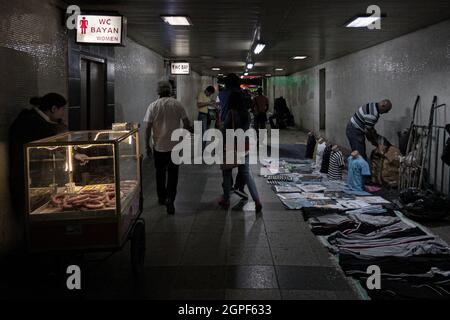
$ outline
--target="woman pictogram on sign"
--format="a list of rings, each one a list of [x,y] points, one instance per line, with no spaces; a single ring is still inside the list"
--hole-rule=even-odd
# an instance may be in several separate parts
[[[81,34],[86,34],[86,30],[88,25],[88,22],[84,16],[80,22],[81,32]]]

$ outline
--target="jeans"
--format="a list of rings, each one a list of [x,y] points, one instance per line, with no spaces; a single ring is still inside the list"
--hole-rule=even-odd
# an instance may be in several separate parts
[[[352,123],[349,121],[347,125],[346,132],[347,137],[352,151],[353,151],[357,150],[362,157],[367,161],[366,149],[365,134],[365,133],[358,129],[354,127]]]
[[[157,195],[160,200],[167,200],[174,203],[176,197],[178,180],[179,166],[173,163],[171,159],[171,152],[159,152],[154,149],[154,161],[155,165],[156,173]]]
[[[250,171],[249,158],[248,154],[245,158],[245,163],[238,166],[238,176],[241,175],[247,185],[252,198],[255,202],[259,201],[259,195],[253,178]],[[223,181],[222,185],[223,189],[223,196],[225,201],[229,201],[230,196],[230,192],[232,184],[232,169],[222,171],[223,175]]]
[[[203,136],[205,133],[207,129],[209,129],[211,122],[211,120],[207,113],[205,113],[199,112],[198,116],[198,120],[202,122],[202,150],[204,150],[206,146],[206,141],[203,141]]]

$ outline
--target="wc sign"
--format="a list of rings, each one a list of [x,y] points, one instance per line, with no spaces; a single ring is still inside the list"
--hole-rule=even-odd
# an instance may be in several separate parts
[[[187,62],[171,62],[171,74],[174,75],[189,75],[190,73],[190,64]]]
[[[122,16],[111,16],[89,15],[78,14],[76,21],[76,43],[99,44],[122,44],[122,38],[123,20]]]

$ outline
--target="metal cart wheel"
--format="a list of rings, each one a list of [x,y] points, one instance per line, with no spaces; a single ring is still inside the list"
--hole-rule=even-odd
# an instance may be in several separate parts
[[[134,276],[137,277],[141,276],[143,274],[146,246],[145,223],[143,220],[138,220],[135,225],[132,232],[131,239],[131,251],[130,249],[131,259],[132,271]]]

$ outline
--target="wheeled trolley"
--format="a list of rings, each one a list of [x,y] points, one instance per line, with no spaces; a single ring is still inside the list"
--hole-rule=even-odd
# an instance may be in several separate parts
[[[141,170],[142,160],[139,150],[138,126],[116,126],[114,130],[86,131],[69,132],[41,140],[29,143],[24,146],[26,187],[26,226],[27,246],[30,253],[67,252],[79,253],[100,252],[116,252],[122,249],[129,239],[131,243],[131,262],[133,271],[136,275],[142,270],[145,256],[145,224],[141,217],[143,204]]]

